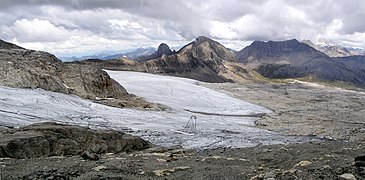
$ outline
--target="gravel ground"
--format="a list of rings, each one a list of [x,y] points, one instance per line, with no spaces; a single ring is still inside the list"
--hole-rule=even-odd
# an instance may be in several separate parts
[[[179,149],[166,150],[157,148],[131,154],[105,154],[97,161],[83,160],[80,156],[68,157],[58,157],[31,159],[0,159],[1,171],[1,175],[3,179],[268,179],[341,179],[340,176],[345,176],[354,177],[358,179],[365,179],[365,169],[364,165],[365,161],[355,161],[355,158],[361,155],[365,155],[365,148],[363,144],[330,141],[322,142],[282,145],[261,146],[252,148],[207,150],[199,152]]]
[[[298,81],[294,81],[294,83],[282,84],[249,84],[243,85],[231,83],[217,84],[204,84],[205,86],[243,100],[260,105],[273,110],[273,113],[269,113],[264,117],[256,122],[258,127],[282,133],[288,135],[311,135],[331,139],[346,140],[352,142],[364,141],[365,137],[365,93],[360,91],[352,91],[331,87],[310,83],[306,83]]]

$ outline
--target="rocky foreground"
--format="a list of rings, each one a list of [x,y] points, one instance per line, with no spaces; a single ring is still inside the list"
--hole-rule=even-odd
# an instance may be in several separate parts
[[[267,180],[272,179],[346,179],[350,180],[359,179],[365,179],[365,148],[365,144],[352,143],[329,141],[324,142],[286,145],[260,146],[260,147],[237,149],[221,149],[199,152],[180,149],[172,149],[154,148],[139,152],[114,154],[114,153],[103,154],[99,160],[86,160],[80,156],[56,156],[49,158],[19,159],[0,159],[1,175],[2,179],[247,179],[258,180],[263,179]]]
[[[151,147],[151,144],[139,138],[120,132],[109,130],[100,130],[98,131],[89,129],[84,127],[51,123],[41,123],[35,124],[16,129],[3,129],[0,135],[0,158],[15,158],[17,159],[32,158],[54,156],[69,156],[85,154],[86,155],[94,154],[93,156],[104,153],[112,153],[127,152],[145,149]]]

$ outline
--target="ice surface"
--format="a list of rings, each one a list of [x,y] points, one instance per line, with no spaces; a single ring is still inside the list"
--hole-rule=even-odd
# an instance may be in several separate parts
[[[87,126],[94,128],[105,128],[126,131],[150,141],[155,144],[165,146],[181,146],[185,148],[197,148],[242,147],[255,146],[261,144],[271,144],[307,141],[309,138],[283,136],[277,133],[259,129],[254,126],[255,118],[229,116],[207,115],[185,111],[184,109],[219,114],[242,114],[268,112],[267,109],[245,102],[197,85],[199,82],[187,79],[128,72],[114,72],[108,71],[113,78],[120,82],[129,92],[134,93],[154,102],[159,102],[171,106],[171,110],[162,112],[115,108],[95,103],[91,101],[82,99],[76,96],[50,92],[39,89],[19,89],[0,86],[0,125],[18,127],[38,122],[52,121]],[[183,131],[192,114],[197,117],[196,132]]]
[[[149,74],[145,73],[133,72],[107,71],[110,76],[124,86],[127,90],[127,91],[144,98],[149,101],[164,104],[173,108],[183,110],[189,110],[193,112],[211,113],[225,115],[245,115],[270,112],[270,110],[257,105],[253,104],[234,98],[222,93],[198,85],[201,82],[191,79],[174,77]]]

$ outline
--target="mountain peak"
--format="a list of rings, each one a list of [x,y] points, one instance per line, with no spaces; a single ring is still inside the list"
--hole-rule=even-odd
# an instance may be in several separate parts
[[[139,58],[137,58],[133,60],[139,61],[141,62],[150,60],[158,58],[163,56],[164,55],[172,55],[174,53],[166,43],[161,43],[158,48],[154,53],[148,55],[137,57]]]
[[[299,42],[299,41],[295,39],[290,39],[292,40],[278,41],[270,41],[266,42],[262,41],[255,41],[249,46],[256,48],[274,48],[285,49],[289,49],[304,50],[310,48],[307,44]]]
[[[205,36],[198,36],[195,41],[194,44],[198,45],[205,42],[215,42],[215,41]]]
[[[161,43],[158,48],[156,53],[158,57],[159,57],[165,54],[166,55],[171,55],[173,53],[170,48],[166,43]]]
[[[307,60],[313,59],[319,57],[327,58],[326,55],[316,50],[310,46],[306,44],[302,43],[295,39],[283,41],[267,41],[269,42],[257,41],[253,42],[251,45],[246,47],[240,51],[236,54],[240,62],[248,63],[252,62],[269,60],[270,61],[289,61],[288,59],[293,62],[297,63],[301,63]]]

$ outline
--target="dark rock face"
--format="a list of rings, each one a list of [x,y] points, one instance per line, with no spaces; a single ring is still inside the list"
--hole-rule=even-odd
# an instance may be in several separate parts
[[[136,137],[120,132],[108,130],[100,130],[98,131],[78,126],[64,125],[53,123],[41,123],[39,124],[35,124],[15,130],[10,130],[2,133],[0,137],[0,157],[21,158],[32,158],[44,156],[78,155],[81,155],[83,152],[87,151],[98,154],[110,152],[112,153],[136,151],[146,149],[150,147],[150,143],[145,141],[140,138]]]
[[[262,64],[257,70],[258,72],[265,77],[274,78],[296,78],[303,77],[307,75],[301,68],[291,66],[290,64]]]
[[[238,52],[237,56],[240,62],[256,68],[261,75],[271,78],[296,78],[308,76],[314,77],[317,80],[335,82],[339,81],[353,84],[359,86],[365,87],[365,70],[354,66],[359,61],[354,60],[345,61],[337,60],[326,55],[303,43],[301,43],[296,40],[288,40],[290,41],[276,42],[254,42],[249,46]]]
[[[171,55],[173,53],[168,45],[164,43],[161,43],[158,48],[157,52],[155,53],[159,56],[157,57],[160,57],[165,54],[166,55]]]
[[[356,68],[360,69],[365,70],[365,56],[362,56],[358,55],[356,56],[352,56],[344,57],[332,58],[336,60],[337,60],[337,61],[347,65],[348,66],[353,67],[351,68]]]
[[[163,56],[164,55],[172,55],[173,53],[168,45],[164,43],[161,43],[159,46],[157,51],[152,54],[144,56],[139,57],[134,59],[136,61],[143,62],[153,59],[159,58]]]
[[[10,49],[8,50],[0,49],[0,85],[19,88],[41,88],[50,91],[65,93],[72,93],[84,98],[95,99],[96,97],[103,98],[109,97],[120,98],[128,94],[126,90],[109,77],[101,68],[84,65],[64,64],[53,55],[45,52],[36,51],[21,49]]]

